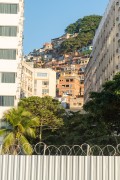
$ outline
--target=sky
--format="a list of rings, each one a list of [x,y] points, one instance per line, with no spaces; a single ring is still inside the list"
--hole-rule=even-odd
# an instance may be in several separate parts
[[[70,24],[87,15],[92,15],[94,14],[99,15],[103,15],[108,4],[109,0],[25,0],[25,10],[24,14],[25,18],[24,25],[24,54],[27,54],[35,49],[41,48],[45,42],[49,42],[54,38],[61,36],[64,32],[65,28]]]

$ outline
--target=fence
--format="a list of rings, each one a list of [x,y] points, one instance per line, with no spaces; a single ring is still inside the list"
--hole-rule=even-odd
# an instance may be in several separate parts
[[[26,156],[20,155],[22,156],[15,155],[17,156],[11,155],[0,155],[0,180],[119,180],[120,178],[120,157],[118,156],[55,156],[33,155],[31,156],[27,155]]]
[[[70,146],[66,145],[58,146],[51,145],[47,146],[47,145],[41,142],[42,143],[37,143],[36,145],[32,146],[28,144],[27,143],[22,146],[18,145],[12,145],[8,148],[3,147],[5,146],[0,145],[0,154],[2,155],[6,154],[13,155],[50,155],[59,156],[63,155],[74,156],[119,156],[120,154],[120,145],[119,143],[116,147],[111,145],[107,145],[103,147],[97,145],[91,146],[87,144],[77,145]]]
[[[120,143],[116,147],[109,145],[104,147],[100,147],[96,145],[92,146],[86,144],[70,146],[64,145],[60,146],[56,146],[52,145],[48,146],[43,143],[38,143],[32,147],[28,144],[24,144],[23,146],[17,145],[12,145],[8,148],[4,148],[4,146],[0,145],[0,180],[120,180],[120,173],[119,169],[120,165]],[[27,152],[30,147],[31,152],[29,153],[32,155],[27,155]]]

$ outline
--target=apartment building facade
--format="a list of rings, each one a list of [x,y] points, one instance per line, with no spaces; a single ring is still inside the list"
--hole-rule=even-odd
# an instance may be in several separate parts
[[[66,108],[70,109],[74,109],[78,110],[82,109],[83,105],[84,86],[84,85],[82,82],[81,84],[80,75],[78,75],[78,72],[66,71],[67,72],[63,71],[65,72],[60,73],[60,76],[58,81],[57,88],[58,91],[57,96],[62,99],[66,99],[65,100],[64,103],[66,104]],[[63,104],[63,100],[62,101]]]
[[[64,72],[60,74],[59,83],[57,87],[59,90],[59,96],[63,96],[65,94],[71,95],[71,96],[75,97],[80,95],[80,92],[82,96],[83,94],[83,92],[79,89],[82,89],[83,85],[83,83],[81,86],[80,81],[80,79],[78,74],[69,72]]]
[[[120,71],[120,0],[110,0],[106,10],[102,19],[99,26],[93,41],[93,48],[90,59],[85,71],[85,83],[84,81],[85,89],[84,96],[85,102],[88,101],[89,97],[89,92],[94,91],[101,91],[102,87],[102,83],[103,84],[107,81],[112,79],[115,74]]]
[[[14,106],[17,106],[17,104],[20,98],[20,87],[21,69],[22,51],[23,31],[24,11],[24,0],[0,0],[0,118],[2,118],[4,112],[10,108]]]
[[[47,96],[56,97],[56,72],[53,70],[49,68],[35,68],[34,63],[35,62],[30,62],[22,61],[22,73],[21,90],[21,96],[24,97],[37,96],[42,97]]]

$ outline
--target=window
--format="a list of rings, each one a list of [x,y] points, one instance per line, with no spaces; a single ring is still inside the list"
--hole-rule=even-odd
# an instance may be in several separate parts
[[[69,87],[69,85],[66,85],[66,87]]]
[[[0,96],[0,106],[14,106],[14,96]]]
[[[0,82],[3,83],[15,83],[15,73],[9,72],[3,72],[1,73],[0,74]]]
[[[69,82],[69,79],[66,79],[66,82]]]
[[[42,85],[49,85],[49,81],[42,81]]]
[[[116,37],[119,37],[119,33],[116,33]],[[115,42],[115,38],[113,38],[113,42]]]
[[[1,13],[6,14],[17,14],[18,12],[18,4],[10,4],[4,3],[0,3],[0,13],[3,14]]]
[[[16,50],[14,49],[0,49],[0,59],[9,59],[16,60]]]
[[[81,79],[80,84],[84,84],[84,80],[83,82]]]
[[[45,95],[43,94],[48,94],[49,93],[49,89],[42,89],[42,94]]]
[[[70,79],[70,82],[73,82],[73,79]]]
[[[47,73],[37,73],[37,76],[40,77],[47,77]]]
[[[119,2],[117,0],[116,5],[119,5]]]
[[[17,36],[17,26],[0,26],[0,36],[13,36],[11,37],[16,36]]]
[[[29,85],[28,87],[28,91],[32,92],[32,89]]]

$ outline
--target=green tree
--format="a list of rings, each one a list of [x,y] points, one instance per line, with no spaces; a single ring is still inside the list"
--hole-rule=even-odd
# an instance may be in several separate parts
[[[49,130],[54,131],[61,127],[63,124],[63,119],[62,119],[65,114],[65,111],[57,100],[53,99],[52,98],[47,96],[42,98],[34,96],[34,97],[25,98],[20,101],[19,103],[19,107],[21,107],[28,111],[32,113],[33,116],[38,117],[39,121],[39,130],[38,128],[37,133],[39,137],[40,141],[45,141],[46,137],[44,137],[44,131]]]
[[[91,16],[86,16],[81,19],[79,19],[74,23],[69,25],[65,30],[66,34],[67,33],[73,34],[78,33],[78,36],[73,38],[70,38],[64,41],[61,45],[59,49],[59,53],[68,53],[73,52],[77,50],[83,48],[81,47],[87,46],[91,44],[95,34],[96,30],[97,29],[102,17],[98,15],[89,15]]]
[[[111,142],[111,139],[116,139],[116,142],[119,138],[120,130],[120,74],[116,74],[118,75],[115,75],[112,81],[109,81],[104,84],[101,92],[91,92],[90,95],[90,99],[84,106],[85,111],[91,115],[95,121],[94,123],[98,128],[99,124],[103,123],[107,133],[108,142]],[[102,132],[102,129],[101,130]]]
[[[87,143],[91,145],[97,145],[104,146],[108,144],[115,145],[119,143],[120,141],[120,135],[119,137],[120,131],[120,74],[115,75],[115,76],[112,81],[109,81],[104,84],[101,92],[91,92],[90,95],[90,99],[84,106],[84,110],[87,112],[84,114],[79,113],[81,112],[70,112],[64,119],[64,125],[60,130],[60,132],[55,133],[55,138],[57,139],[57,143],[70,145]],[[54,142],[54,136],[52,141]]]
[[[68,26],[67,27],[65,30],[65,32],[70,34],[79,33],[80,27],[81,19],[78,19],[75,23],[71,24]]]
[[[74,145],[76,144],[80,145],[85,143],[92,144],[99,144],[97,145],[105,144],[105,140],[107,133],[106,134],[106,129],[103,122],[100,122],[95,119],[92,115],[88,113],[82,114],[78,111],[79,112],[70,112],[70,114],[64,120],[64,125],[60,131],[59,133],[59,137],[61,141],[58,140],[57,143],[60,142],[60,144]]]
[[[60,53],[66,53],[73,52],[78,49],[82,47],[81,43],[79,39],[77,41],[76,38],[71,38],[67,40],[62,43],[60,49]]]
[[[32,148],[29,141],[28,142],[28,138],[35,138],[36,136],[35,129],[39,124],[38,118],[34,117],[32,117],[32,115],[30,112],[26,111],[21,108],[16,108],[18,109],[12,108],[14,109],[11,109],[4,114],[3,120],[5,124],[5,127],[0,129],[0,135],[4,137],[3,144],[3,152],[6,152],[11,150],[11,147],[15,145],[16,147],[14,150],[14,153],[17,153],[17,148],[18,144],[22,150],[22,153],[27,154],[32,154]]]
[[[85,33],[89,32],[93,32],[94,35],[96,30],[97,29],[102,17],[103,16],[95,15],[89,15],[91,16],[86,16],[82,18],[84,19],[81,19],[80,26],[80,32],[84,32]]]

